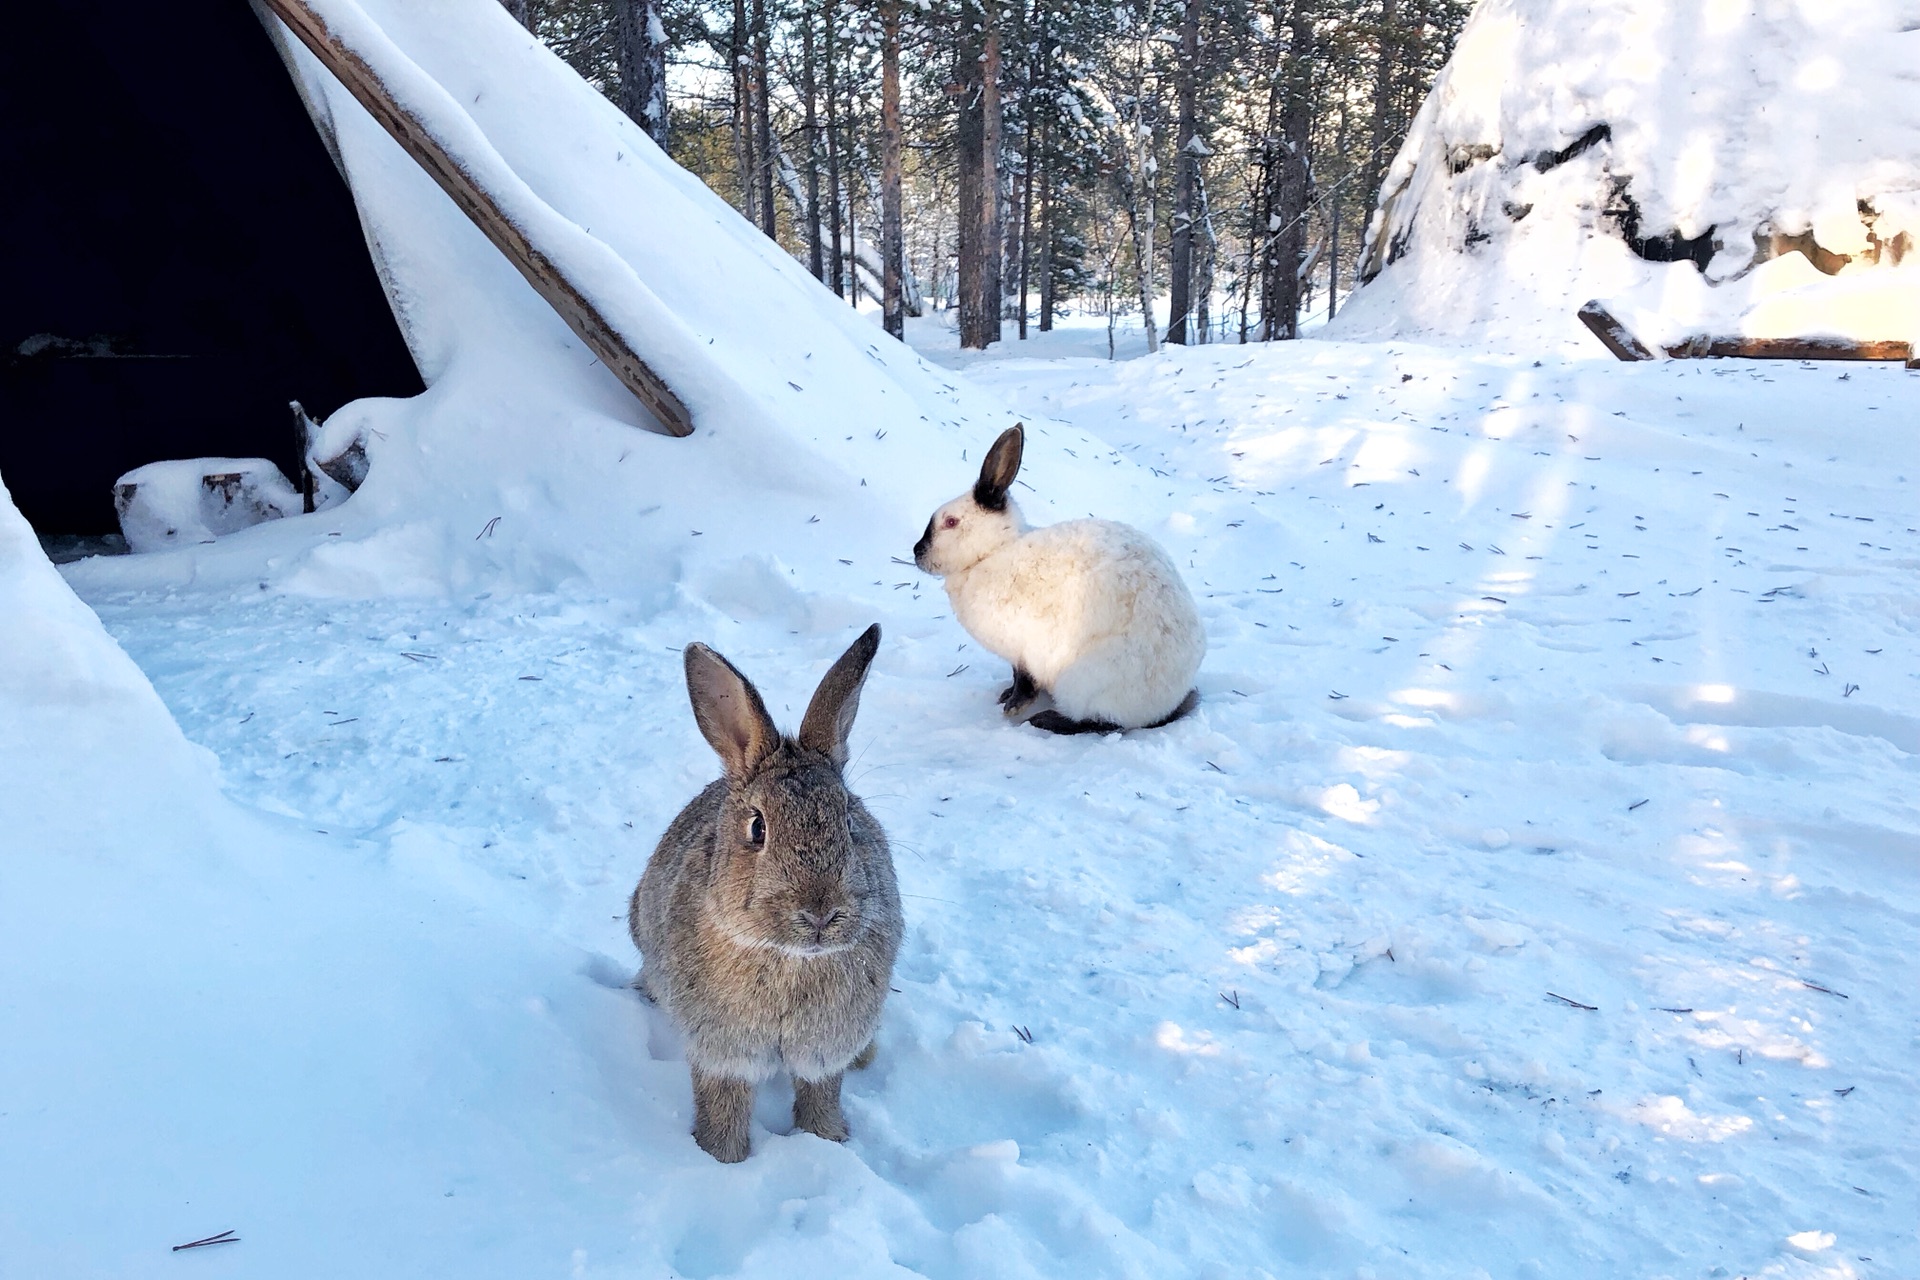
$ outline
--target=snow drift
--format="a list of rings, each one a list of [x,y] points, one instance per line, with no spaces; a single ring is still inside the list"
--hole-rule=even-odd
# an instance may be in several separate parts
[[[1656,0],[1485,0],[1471,18],[1383,183],[1382,204],[1370,225],[1363,286],[1332,331],[1342,335],[1479,335],[1515,345],[1568,342],[1598,350],[1573,319],[1581,302],[1602,297],[1649,342],[1677,341],[1706,329],[1752,337],[1828,335],[1862,340],[1920,338],[1920,4],[1888,0],[1841,6],[1731,1],[1676,6]]]

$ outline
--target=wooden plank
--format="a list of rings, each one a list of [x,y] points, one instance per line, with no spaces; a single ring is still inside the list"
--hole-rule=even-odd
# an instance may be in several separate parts
[[[1839,338],[1751,338],[1702,335],[1664,349],[1673,358],[1708,358],[1721,357],[1761,359],[1891,361],[1913,362],[1914,354],[1910,343],[1896,340],[1861,341]]]
[[[427,124],[394,97],[376,70],[354,49],[338,38],[306,0],[262,0],[267,6],[434,180],[600,360],[642,401],[663,433],[681,438],[693,432],[692,417],[683,403],[586,296],[506,215],[494,197],[443,147]]]
[[[1598,300],[1590,300],[1578,309],[1578,318],[1608,349],[1620,361],[1643,361],[1655,359],[1654,353],[1643,344]]]

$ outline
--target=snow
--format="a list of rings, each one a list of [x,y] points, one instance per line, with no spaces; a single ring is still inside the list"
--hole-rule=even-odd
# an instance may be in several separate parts
[[[534,197],[617,256],[708,358],[677,364],[702,420],[687,440],[640,431],[635,403],[350,101],[309,77],[430,389],[418,399],[349,405],[336,432],[365,430],[371,469],[350,499],[186,548],[49,566],[9,501],[0,498],[0,1042],[0,1254],[21,1275],[142,1277],[194,1266],[256,1275],[673,1276],[1899,1276],[1919,1273],[1914,954],[1920,943],[1920,669],[1914,377],[1896,367],[1610,360],[1399,341],[1192,347],[1114,363],[1084,327],[939,368],[888,342],[677,170],[489,3],[384,3],[361,12],[422,77],[418,101],[457,110]],[[692,1145],[690,1084],[671,1028],[633,994],[624,904],[661,829],[718,767],[688,713],[678,650],[703,639],[750,673],[789,728],[826,665],[871,621],[885,631],[855,731],[849,777],[892,837],[909,925],[873,1067],[847,1081],[848,1145],[789,1132],[782,1087],[761,1090],[751,1160],[721,1167]],[[1029,424],[1022,504],[1036,522],[1095,513],[1152,533],[1189,577],[1210,639],[1197,712],[1163,731],[1067,740],[1004,723],[993,701],[1007,674],[956,626],[937,583],[902,565],[932,506],[967,487],[983,448],[1013,419]],[[241,1242],[174,1256],[169,1247],[232,1228]]]
[[[1879,0],[1837,7],[1733,0],[1679,7],[1656,0],[1487,0],[1476,8],[1383,183],[1390,205],[1369,233],[1387,266],[1332,326],[1339,336],[1460,338],[1519,351],[1550,343],[1578,349],[1594,344],[1573,318],[1580,304],[1597,297],[1634,312],[1644,341],[1672,344],[1701,331],[1759,337],[1822,335],[1920,341],[1920,91],[1920,9],[1909,0]],[[1754,310],[1774,289],[1743,279],[1767,236],[1809,233],[1823,250],[1852,257],[1834,278],[1815,274],[1807,262],[1791,309]],[[1709,237],[1714,251],[1703,272],[1687,261],[1651,262],[1634,255],[1610,211],[1624,208],[1616,187],[1639,209],[1639,236]]]
[[[220,536],[301,511],[301,497],[274,463],[264,459],[207,458],[153,462],[123,474],[115,483],[116,509],[122,534],[132,551],[143,553],[208,542]]]
[[[1139,360],[1002,360],[969,375],[1035,422],[1073,422],[1149,471],[1158,489],[1104,510],[1153,531],[1189,573],[1211,636],[1200,712],[1168,730],[1086,742],[1007,727],[992,706],[1005,674],[958,631],[935,584],[903,569],[828,592],[781,587],[782,573],[677,583],[664,597],[597,584],[440,597],[316,597],[279,582],[178,586],[174,554],[82,562],[66,571],[195,740],[219,757],[227,809],[193,823],[234,833],[236,873],[203,853],[155,856],[128,897],[220,928],[123,937],[120,910],[35,917],[15,971],[50,972],[43,1034],[83,1023],[95,1061],[125,1062],[163,1010],[196,1050],[148,1086],[126,1068],[75,1077],[52,1049],[17,1066],[61,1116],[116,1116],[8,1193],[3,1245],[67,1274],[143,1274],[167,1264],[164,1246],[235,1226],[246,1265],[289,1276],[337,1269],[343,1222],[367,1256],[496,1275],[572,1266],[581,1273],[1042,1275],[1907,1274],[1920,1264],[1912,1043],[1919,823],[1908,796],[1920,725],[1909,483],[1912,382],[1899,368],[1510,359],[1402,343],[1197,348]],[[785,723],[855,626],[885,626],[850,774],[893,836],[910,925],[874,1068],[849,1081],[850,1145],[788,1135],[780,1090],[761,1100],[755,1156],[736,1173],[698,1154],[673,1034],[631,996],[622,904],[664,822],[716,769],[685,708],[676,648],[702,637],[755,676]],[[105,1163],[126,1169],[112,1223],[77,1220],[75,1179]],[[320,544],[327,515],[280,522]],[[91,877],[111,883],[124,855],[99,852]],[[904,550],[917,521],[872,532]],[[236,559],[252,532],[199,554]],[[56,895],[91,902],[96,879]]]

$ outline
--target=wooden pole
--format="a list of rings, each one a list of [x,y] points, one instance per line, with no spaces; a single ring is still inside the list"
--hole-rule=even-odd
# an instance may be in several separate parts
[[[265,4],[432,178],[598,358],[644,404],[664,434],[683,438],[692,433],[693,423],[688,409],[572,280],[509,219],[493,195],[441,143],[427,124],[394,97],[377,71],[359,53],[336,36],[306,0],[262,0]]]
[[[1709,358],[1724,357],[1758,359],[1897,361],[1913,363],[1913,349],[1909,342],[1894,340],[1855,340],[1833,337],[1783,338],[1748,338],[1733,336],[1697,336],[1664,349],[1672,358]]]
[[[1578,309],[1578,318],[1608,349],[1617,359],[1628,362],[1652,360],[1655,354],[1642,343],[1598,300],[1591,300]]]
[[[1898,340],[1858,340],[1836,337],[1758,338],[1734,336],[1696,335],[1676,344],[1661,347],[1667,358],[1721,358],[1872,361],[1903,361],[1908,368],[1920,368],[1912,343]],[[1581,306],[1577,317],[1621,361],[1642,361],[1656,359],[1655,353],[1639,340],[1597,299]]]

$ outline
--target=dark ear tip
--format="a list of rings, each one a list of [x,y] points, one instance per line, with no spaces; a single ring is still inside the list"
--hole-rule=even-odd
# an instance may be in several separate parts
[[[854,658],[863,666],[870,663],[877,653],[881,637],[881,626],[876,623],[869,626],[850,646],[846,655]]]

